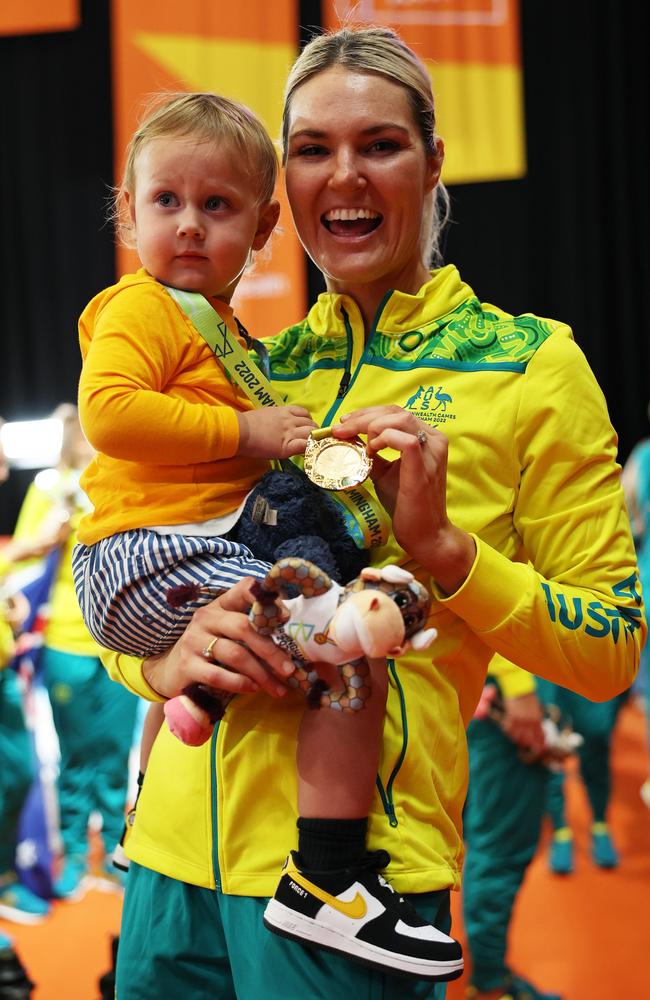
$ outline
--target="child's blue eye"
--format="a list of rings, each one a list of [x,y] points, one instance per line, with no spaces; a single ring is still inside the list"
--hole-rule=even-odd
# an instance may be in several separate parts
[[[161,206],[166,207],[172,207],[175,203],[175,196],[170,192],[163,192],[158,195],[156,200]]]
[[[214,196],[207,199],[206,204],[206,209],[210,211],[214,211],[219,209],[223,207],[224,203],[222,198],[218,196]]]

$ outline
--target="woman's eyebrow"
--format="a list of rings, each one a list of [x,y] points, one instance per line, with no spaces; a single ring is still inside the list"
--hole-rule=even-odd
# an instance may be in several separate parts
[[[290,132],[290,138],[301,138],[305,137],[314,138],[323,138],[327,133],[323,130],[308,128],[303,128]]]
[[[392,131],[398,131],[408,135],[408,129],[402,125],[391,121],[382,122],[361,130],[361,134],[368,135],[373,135],[382,132],[391,130]]]
[[[389,130],[398,131],[408,135],[408,129],[402,125],[391,121],[376,123],[359,130],[359,134],[365,136],[374,135]],[[290,139],[303,138],[324,138],[329,134],[326,130],[306,127],[290,132]]]

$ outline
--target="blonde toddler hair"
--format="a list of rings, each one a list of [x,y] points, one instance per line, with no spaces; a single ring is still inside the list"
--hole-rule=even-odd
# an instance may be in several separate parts
[[[193,93],[165,93],[156,95],[150,100],[143,118],[127,146],[124,172],[121,184],[115,189],[112,201],[111,216],[121,241],[132,248],[135,244],[132,224],[127,208],[127,195],[133,198],[135,191],[137,159],[143,148],[153,139],[167,137],[192,137],[201,142],[227,143],[232,145],[241,158],[242,171],[257,185],[258,205],[271,200],[277,180],[278,158],[274,144],[259,119],[244,105],[217,94],[206,92]]]

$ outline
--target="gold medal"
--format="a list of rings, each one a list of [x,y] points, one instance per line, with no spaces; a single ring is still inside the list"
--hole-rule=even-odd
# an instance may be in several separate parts
[[[330,428],[322,428],[312,432],[307,442],[304,460],[304,472],[318,486],[333,491],[354,489],[366,479],[370,471],[372,464],[361,439],[341,440],[332,437]]]

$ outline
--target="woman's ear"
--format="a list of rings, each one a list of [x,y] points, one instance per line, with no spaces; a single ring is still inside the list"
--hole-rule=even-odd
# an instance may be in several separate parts
[[[445,152],[444,140],[440,137],[435,137],[435,151],[428,155],[428,179],[427,190],[430,191],[434,189],[438,183],[443,165]]]
[[[261,250],[267,242],[278,221],[280,212],[280,203],[276,200],[271,200],[264,203],[260,208],[258,222],[258,227],[255,234],[251,249],[255,251]]]

